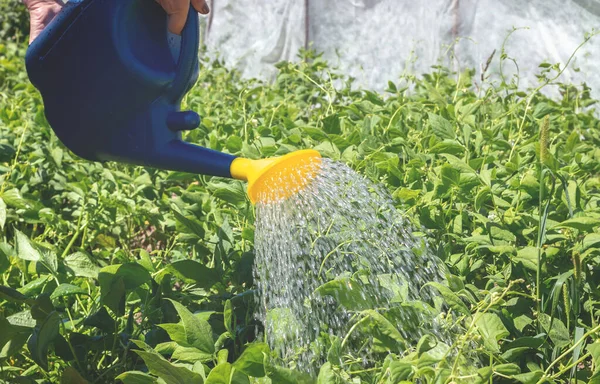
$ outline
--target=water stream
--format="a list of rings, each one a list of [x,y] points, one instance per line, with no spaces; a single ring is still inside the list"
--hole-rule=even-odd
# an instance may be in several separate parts
[[[340,351],[340,358],[367,366],[377,353],[398,352],[415,345],[424,333],[444,338],[435,321],[436,314],[422,308],[422,302],[430,301],[431,290],[422,287],[428,282],[442,280],[440,264],[428,249],[424,239],[414,234],[407,220],[394,206],[391,197],[383,187],[370,181],[342,163],[324,159],[319,163],[305,163],[305,167],[318,167],[317,176],[301,191],[289,199],[256,204],[255,273],[259,294],[258,318],[265,324],[266,339],[282,360],[293,367],[314,374],[316,368],[326,360],[329,345]],[[384,315],[402,336],[386,331],[385,324],[378,315]],[[270,201],[282,191],[272,190]],[[274,178],[290,177],[279,173]]]

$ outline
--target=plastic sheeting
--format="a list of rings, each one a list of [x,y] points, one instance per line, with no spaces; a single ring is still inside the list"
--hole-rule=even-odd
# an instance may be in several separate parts
[[[355,77],[358,86],[379,90],[384,89],[389,79],[396,82],[403,73],[418,74],[432,71],[430,66],[441,63],[455,70],[474,68],[479,72],[495,49],[496,53],[487,72],[494,79],[498,79],[501,47],[512,28],[520,28],[510,36],[505,45],[506,53],[517,62],[520,76],[519,85],[524,88],[537,85],[538,65],[544,61],[551,63],[565,63],[590,30],[600,29],[600,0],[312,0],[212,0],[212,14],[203,20],[205,29],[203,38],[211,55],[219,55],[228,66],[237,67],[245,77],[272,78],[276,72],[273,64],[283,60],[296,60],[299,49],[310,45],[342,73]],[[600,98],[600,78],[597,74],[597,65],[600,61],[600,36],[596,36],[583,47],[563,75],[562,81],[578,84],[585,82],[591,87],[594,98]],[[504,61],[504,74],[509,77],[518,71],[512,62]]]

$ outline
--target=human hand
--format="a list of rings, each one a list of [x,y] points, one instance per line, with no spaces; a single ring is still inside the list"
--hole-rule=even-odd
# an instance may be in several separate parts
[[[54,18],[61,10],[63,6],[63,3],[56,0],[23,0],[23,2],[26,6],[30,15],[30,32],[29,43],[31,43],[44,29]]]
[[[57,0],[22,0],[29,12],[30,16],[30,33],[29,44],[35,39],[63,8],[63,3]],[[175,34],[180,35],[184,27],[186,22],[190,4],[201,14],[208,14],[210,10],[205,0],[156,0],[163,8],[168,16],[168,28],[170,32]]]
[[[208,14],[210,10],[205,0],[156,0],[164,9],[168,16],[168,28],[170,32],[175,34],[180,35],[185,25],[189,11],[190,3],[200,14]]]

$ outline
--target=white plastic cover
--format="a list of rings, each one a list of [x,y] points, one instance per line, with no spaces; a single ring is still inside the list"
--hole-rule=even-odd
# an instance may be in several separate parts
[[[245,77],[271,78],[277,70],[272,65],[282,60],[295,60],[299,49],[309,44],[341,71],[356,78],[357,85],[378,90],[385,88],[388,80],[395,81],[406,71],[414,75],[431,71],[431,66],[440,63],[455,69],[476,68],[479,72],[494,50],[497,50],[487,74],[498,75],[502,44],[512,27],[523,28],[512,34],[505,46],[508,56],[515,59],[519,69],[522,87],[535,86],[539,83],[535,76],[540,62],[565,63],[579,44],[583,42],[585,34],[600,28],[600,0],[284,0],[212,0],[212,15],[202,19],[205,28],[203,37],[212,55],[218,54],[228,66],[236,66]],[[577,84],[585,82],[592,88],[594,97],[600,98],[600,78],[597,74],[597,64],[600,60],[600,36],[596,36],[582,47],[560,80]],[[509,76],[516,72],[516,65],[505,61],[504,72]]]

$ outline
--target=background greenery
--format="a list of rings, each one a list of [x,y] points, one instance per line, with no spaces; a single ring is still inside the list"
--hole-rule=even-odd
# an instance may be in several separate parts
[[[0,3],[0,41],[14,40],[17,39],[23,40],[26,35],[27,37],[29,30],[29,18],[26,7],[21,0],[2,0]]]
[[[365,365],[345,350],[339,338],[326,339],[327,362],[320,367],[318,379],[308,378],[271,354],[267,345],[254,337],[262,326],[254,320],[252,267],[254,210],[245,195],[243,182],[115,164],[90,163],[76,158],[57,140],[45,120],[40,96],[27,80],[23,61],[26,45],[3,39],[0,45],[0,377],[4,382],[124,383],[180,383],[297,383],[500,382],[598,382],[600,377],[599,309],[600,221],[600,127],[588,89],[559,83],[561,98],[552,101],[539,94],[543,86],[554,83],[561,69],[556,65],[540,64],[540,88],[522,93],[510,79],[490,83],[470,70],[456,75],[440,67],[419,78],[406,77],[390,83],[384,94],[351,89],[351,80],[333,73],[316,54],[304,51],[302,63],[281,63],[274,84],[243,80],[216,62],[204,63],[198,82],[183,105],[203,115],[203,125],[186,139],[211,148],[253,158],[283,154],[296,149],[315,148],[328,157],[345,162],[369,178],[383,183],[410,220],[428,235],[433,250],[447,268],[447,284],[438,286],[439,302],[401,303],[399,309],[432,313],[457,336],[451,346],[426,337],[405,350],[394,312],[368,308],[355,311],[363,326],[356,330],[377,352]]]

